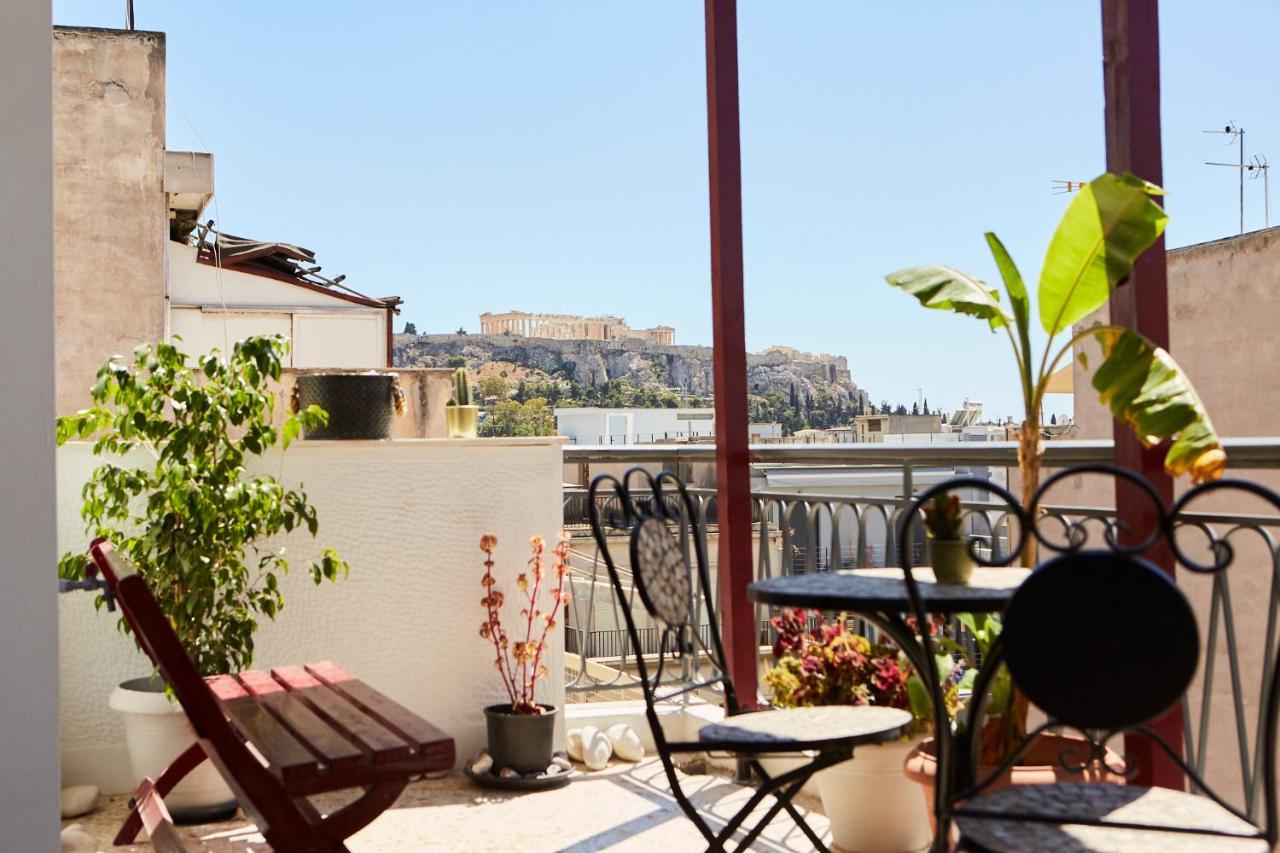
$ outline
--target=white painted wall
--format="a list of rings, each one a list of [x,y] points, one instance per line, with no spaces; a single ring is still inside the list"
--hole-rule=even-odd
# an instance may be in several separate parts
[[[275,621],[259,631],[255,667],[331,659],[455,736],[460,760],[482,748],[485,738],[481,708],[504,698],[492,664],[492,649],[479,638],[482,559],[478,544],[483,532],[499,537],[497,576],[508,597],[508,619],[516,618],[514,577],[524,568],[529,535],[540,533],[553,543],[562,519],[560,440],[553,437],[461,440],[399,440],[388,442],[297,442],[281,460],[270,459],[264,467],[290,484],[302,482],[319,512],[320,536],[294,535],[286,540],[296,570],[283,584],[287,604]],[[66,783],[91,782],[117,792],[132,788],[119,721],[105,704],[115,683],[150,671],[148,662],[115,627],[115,614],[95,613],[89,593],[62,596],[60,604],[62,766]],[[78,515],[80,487],[95,463],[89,444],[75,444],[58,449],[59,549],[81,548],[87,544]],[[305,569],[306,560],[325,546],[334,546],[352,567],[348,580],[315,588]],[[543,683],[541,701],[563,705],[563,632],[553,634],[555,652],[546,662],[552,675]],[[41,579],[52,589],[51,559],[41,566]]]
[[[281,281],[226,269],[219,271],[212,265],[197,263],[196,247],[169,241],[169,332],[183,339],[183,351],[200,355],[215,347],[224,350],[235,341],[254,334],[282,334],[293,339],[293,349],[287,366],[306,368],[386,368],[386,310],[362,305]]]
[[[0,232],[0,287],[5,305],[0,320],[0,400],[0,457],[4,465],[4,500],[0,512],[0,578],[0,625],[6,642],[0,645],[0,745],[0,851],[49,851],[58,850],[57,677],[54,564],[54,460],[52,422],[55,408],[52,168],[51,10],[49,0],[8,0],[0,5],[0,85]]]
[[[558,408],[554,410],[558,434],[581,444],[620,444],[661,442],[665,436],[672,440],[694,437],[714,437],[714,410],[707,408],[686,409],[648,408],[632,408],[622,409],[583,407],[579,408]]]

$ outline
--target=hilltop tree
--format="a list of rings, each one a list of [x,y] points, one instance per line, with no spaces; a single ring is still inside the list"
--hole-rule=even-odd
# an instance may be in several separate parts
[[[479,384],[479,388],[482,399],[490,399],[505,400],[508,395],[508,385],[506,381],[503,377],[496,375],[491,375],[481,380]]]
[[[403,334],[410,335],[416,335],[417,333],[416,325],[411,322],[406,322],[404,327]]]
[[[911,414],[916,416],[920,415],[919,403],[913,402],[912,408],[911,410]]]
[[[904,404],[899,403],[896,407],[893,412],[893,414],[898,415],[904,415],[909,414]]]
[[[931,413],[927,398],[925,398],[923,408],[923,414],[929,414]]]

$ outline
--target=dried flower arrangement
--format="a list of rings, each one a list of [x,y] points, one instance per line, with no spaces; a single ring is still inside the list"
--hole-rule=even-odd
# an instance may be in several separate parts
[[[481,537],[480,548],[485,553],[484,572],[481,582],[486,594],[481,600],[486,609],[486,618],[480,629],[480,636],[494,644],[495,662],[511,701],[511,713],[522,715],[542,715],[545,709],[534,698],[535,683],[549,672],[542,662],[548,636],[556,627],[556,616],[561,606],[569,603],[570,593],[564,588],[569,566],[569,536],[563,532],[551,553],[555,584],[547,588],[552,600],[549,611],[544,612],[537,606],[545,577],[545,540],[537,534],[530,539],[531,556],[528,562],[528,571],[519,575],[517,581],[524,605],[519,614],[524,620],[524,640],[511,641],[502,624],[500,612],[505,598],[493,574],[496,537],[487,534]]]

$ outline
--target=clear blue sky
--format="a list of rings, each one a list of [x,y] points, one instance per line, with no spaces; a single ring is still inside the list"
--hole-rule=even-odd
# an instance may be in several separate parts
[[[326,271],[373,295],[402,295],[405,319],[424,331],[475,330],[480,312],[514,310],[622,315],[633,325],[671,324],[682,344],[711,342],[702,3],[551,0],[351,3],[259,2],[178,3],[136,0],[137,27],[168,33],[168,146],[216,153],[218,221],[230,233],[299,243],[316,251]],[[883,273],[921,262],[949,263],[996,281],[981,235],[996,230],[1032,281],[1067,197],[1051,194],[1052,179],[1089,179],[1104,168],[1099,2],[894,3],[741,1],[740,34],[748,347],[778,344],[847,355],[855,378],[874,398],[910,402],[920,386],[934,407],[980,398],[994,416],[1019,411],[1007,343],[971,320],[924,311],[882,282]],[[1234,157],[1222,138],[1200,132],[1232,120],[1246,128],[1249,150],[1280,156],[1280,118],[1275,109],[1280,3],[1179,1],[1162,4],[1165,176],[1175,247],[1237,231],[1236,175],[1200,164]],[[55,0],[55,20],[64,25],[121,26],[121,0]],[[1248,187],[1248,228],[1262,225],[1261,183]]]

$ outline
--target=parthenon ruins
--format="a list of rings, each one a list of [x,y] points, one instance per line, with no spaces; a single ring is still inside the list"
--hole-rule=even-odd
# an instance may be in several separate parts
[[[480,334],[500,334],[557,339],[613,340],[630,339],[648,340],[653,343],[669,345],[674,343],[674,327],[662,325],[647,329],[631,329],[622,318],[613,316],[585,317],[569,315],[532,313],[517,311],[511,311],[498,314],[487,312],[480,316]]]

